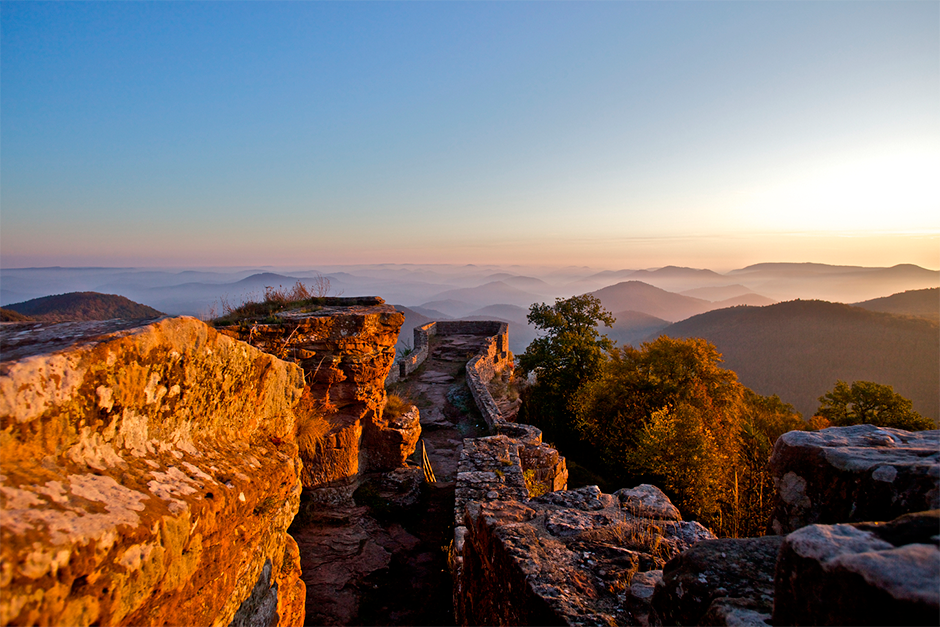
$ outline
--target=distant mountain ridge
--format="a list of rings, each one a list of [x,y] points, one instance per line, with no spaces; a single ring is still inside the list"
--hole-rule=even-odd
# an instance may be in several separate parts
[[[920,317],[930,320],[940,322],[940,288],[930,288],[918,290],[910,290],[889,296],[856,303],[854,305],[865,309],[900,315],[906,315]]]
[[[666,327],[660,333],[673,337],[700,337],[712,342],[723,355],[726,367],[736,372],[743,384],[764,395],[776,394],[807,416],[818,408],[818,397],[832,389],[837,380],[865,380],[893,386],[895,391],[912,400],[916,411],[934,420],[940,416],[938,385],[940,381],[940,326],[936,322],[868,310],[839,303],[797,300],[761,307],[736,307],[710,311]]]
[[[712,309],[712,302],[667,291],[640,281],[632,280],[619,283],[593,292],[607,310],[613,312],[630,310],[654,316],[671,322],[675,322]]]
[[[59,295],[48,296],[8,305],[7,309],[29,317],[37,321],[54,322],[121,319],[144,319],[160,317],[166,314],[148,306],[137,303],[123,296],[93,292],[73,292]]]

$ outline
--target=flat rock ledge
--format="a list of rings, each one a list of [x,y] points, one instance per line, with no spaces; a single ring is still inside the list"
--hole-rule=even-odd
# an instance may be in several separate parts
[[[835,624],[858,625],[937,625],[940,607],[940,510],[903,516],[887,524],[839,525],[811,525],[789,534],[782,544],[777,563],[773,625]]]
[[[890,520],[903,514],[940,508],[940,430],[913,432],[870,425],[859,425],[848,427],[829,428],[816,432],[793,431],[782,435],[776,442],[769,464],[777,491],[771,524],[773,534],[786,534],[807,525]]]
[[[303,624],[304,595],[297,545],[286,531],[298,508],[301,486],[294,411],[304,385],[301,369],[218,333],[194,318],[182,317],[146,323],[74,323],[3,330],[16,334],[16,353],[8,353],[5,334],[4,360],[0,367],[0,501],[2,532],[0,547],[0,625],[277,625]]]
[[[350,504],[362,473],[389,471],[402,466],[414,450],[422,431],[417,409],[396,417],[385,415],[386,395],[384,384],[395,357],[395,345],[405,316],[378,297],[324,298],[321,305],[284,310],[272,317],[244,321],[219,328],[220,333],[246,342],[267,353],[297,364],[302,368],[306,385],[296,409],[305,503],[332,506]]]

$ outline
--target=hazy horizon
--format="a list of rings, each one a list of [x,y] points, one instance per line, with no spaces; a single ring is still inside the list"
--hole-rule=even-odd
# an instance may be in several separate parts
[[[940,4],[919,2],[767,3],[275,3],[71,3],[3,2],[0,8],[0,140],[3,144],[0,267],[306,267],[385,263],[585,266],[602,269],[652,268],[670,265],[727,270],[769,261],[886,267],[903,264],[940,269],[940,54]]]

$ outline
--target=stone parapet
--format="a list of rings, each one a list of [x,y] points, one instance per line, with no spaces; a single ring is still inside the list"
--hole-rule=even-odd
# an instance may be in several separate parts
[[[682,521],[666,496],[650,485],[616,495],[604,495],[594,486],[567,492],[567,470],[564,458],[542,442],[542,432],[533,426],[505,421],[486,384],[508,364],[507,337],[501,332],[467,363],[467,384],[480,411],[495,436],[464,440],[456,481],[454,558],[453,562],[455,619],[461,624],[648,624],[653,614],[651,598],[665,560],[713,534],[700,525]]]
[[[64,325],[3,325],[4,362],[0,365],[0,587],[0,624],[5,625],[178,625],[279,624],[302,624],[304,600],[297,546],[286,530],[298,510],[301,485],[294,410],[303,390],[303,373],[298,367],[220,334],[196,319],[183,317],[147,323],[72,323]]]
[[[481,375],[488,375],[487,381],[497,372],[501,371],[511,363],[508,346],[508,324],[496,321],[450,321],[432,321],[414,329],[413,350],[409,355],[399,358],[389,374],[386,385],[400,381],[416,370],[427,359],[429,352],[430,338],[436,335],[472,335],[491,336],[491,340],[482,355],[487,364],[480,364]]]
[[[455,580],[455,617],[458,624],[613,625],[617,624],[651,624],[653,586],[661,579],[664,562],[703,540],[715,537],[698,523],[656,520],[634,517],[615,496],[601,493],[595,485],[575,490],[553,492],[537,498],[498,498],[506,492],[494,488],[497,498],[469,501],[464,507],[463,519],[455,545],[460,563]]]

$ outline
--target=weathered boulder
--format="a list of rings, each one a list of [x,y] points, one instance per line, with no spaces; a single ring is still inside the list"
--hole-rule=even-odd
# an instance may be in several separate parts
[[[488,494],[506,493],[497,489],[483,493],[483,500],[466,502],[458,544],[461,567],[455,594],[457,621],[462,624],[654,624],[651,597],[665,560],[714,535],[697,523],[639,518],[623,508],[618,497],[602,493],[595,485],[583,488],[548,493],[537,498],[486,499]],[[476,480],[484,471],[477,470]]]
[[[278,624],[302,624],[304,592],[296,545],[286,531],[299,506],[300,486],[294,410],[304,382],[299,368],[218,333],[196,319],[183,317],[148,323],[99,323],[3,327],[4,361],[0,365],[0,518],[3,527],[0,548],[0,625],[166,625]]]
[[[618,497],[623,508],[632,513],[635,517],[639,517],[660,520],[669,520],[682,521],[681,515],[679,511],[658,487],[647,484],[642,484],[633,488],[626,488],[615,491],[614,495]]]
[[[220,328],[219,332],[247,342],[269,353],[298,364],[304,371],[306,387],[298,409],[300,455],[303,462],[302,479],[307,500],[335,503],[349,502],[362,471],[386,471],[401,466],[414,449],[421,432],[416,414],[389,419],[382,414],[387,399],[384,385],[395,356],[395,345],[405,316],[378,297],[321,299],[325,304],[279,312],[275,316]]]
[[[911,432],[868,425],[857,426],[830,428],[815,432],[794,431],[782,435],[776,442],[770,462],[777,493],[771,525],[774,533],[785,534],[807,525],[889,520],[905,513],[940,508],[940,431]]]
[[[903,517],[886,525],[811,525],[789,534],[781,546],[776,574],[773,625],[829,624],[858,625],[936,625],[940,614],[940,510]]]
[[[736,539],[720,539],[703,541],[669,561],[664,567],[661,582],[656,588],[653,603],[664,625],[710,625],[733,624],[735,620],[760,623],[769,618],[773,610],[774,578],[777,556],[783,538],[779,536],[766,536],[758,538]]]

